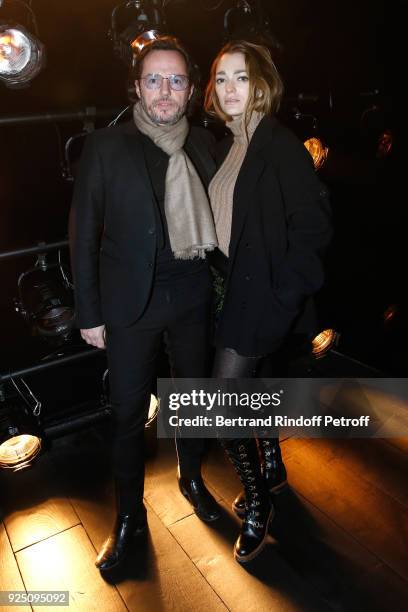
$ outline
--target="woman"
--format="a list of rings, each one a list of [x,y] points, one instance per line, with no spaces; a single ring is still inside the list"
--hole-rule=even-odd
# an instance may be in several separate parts
[[[213,62],[205,103],[207,112],[217,115],[233,133],[219,145],[219,168],[210,185],[209,192],[220,246],[212,263],[225,279],[225,295],[217,330],[217,345],[213,376],[220,378],[253,377],[263,357],[276,351],[291,331],[316,331],[311,297],[323,283],[322,254],[330,239],[330,216],[326,190],[316,176],[310,156],[301,142],[287,129],[280,124],[274,115],[278,110],[283,91],[283,85],[267,48],[244,41],[233,41],[224,46]],[[259,440],[259,448],[265,459],[261,467],[256,439],[242,440],[225,440],[223,444],[244,486],[244,493],[234,503],[234,510],[244,514],[242,528],[234,550],[235,558],[242,563],[253,559],[263,548],[274,509],[269,492],[285,484],[286,476],[277,439]]]

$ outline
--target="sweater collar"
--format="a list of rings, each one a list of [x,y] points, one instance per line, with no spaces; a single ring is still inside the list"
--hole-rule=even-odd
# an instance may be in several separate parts
[[[265,115],[256,111],[253,111],[248,122],[247,126],[245,126],[245,115],[243,115],[226,123],[226,126],[230,129],[234,136],[234,141],[245,144],[249,144],[254,133],[259,124]]]

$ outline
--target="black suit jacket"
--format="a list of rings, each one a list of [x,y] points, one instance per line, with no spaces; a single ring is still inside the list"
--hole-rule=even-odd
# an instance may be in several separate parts
[[[155,264],[157,236],[155,200],[144,157],[141,136],[133,121],[116,126],[95,131],[87,138],[76,179],[73,199],[74,229],[71,238],[77,320],[79,328],[90,328],[106,323],[118,326],[125,326],[137,320],[141,315],[148,301],[153,279]],[[212,134],[203,128],[192,127],[184,147],[206,186],[215,171],[215,163],[211,153],[214,140]]]
[[[233,213],[229,254],[230,262],[226,294],[218,334],[218,342],[221,346],[233,348],[243,355],[260,355],[272,352],[280,345],[290,331],[314,332],[316,323],[310,296],[321,287],[324,279],[322,257],[331,237],[330,211],[327,190],[316,175],[310,155],[293,133],[278,122],[276,118],[264,117],[253,135],[235,186],[233,201]],[[232,143],[229,137],[218,147],[218,164],[222,163]]]

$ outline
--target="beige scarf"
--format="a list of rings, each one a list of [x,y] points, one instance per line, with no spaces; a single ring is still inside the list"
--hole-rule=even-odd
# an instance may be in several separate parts
[[[158,125],[152,122],[140,103],[135,103],[133,112],[134,120],[138,129],[149,138],[170,157],[165,182],[165,199],[164,206],[171,248],[176,259],[191,259],[195,257],[205,258],[205,251],[212,251],[217,245],[217,241],[213,219],[208,199],[200,178],[192,163],[182,148],[189,132],[189,123],[184,115],[175,125]]]
[[[246,129],[243,116],[226,123],[226,125],[232,132],[234,136],[234,140],[227,156],[218,171],[213,178],[209,187],[209,194],[215,222],[217,236],[220,250],[227,256],[229,255],[229,246],[230,242],[233,208],[233,198],[236,181],[243,162],[246,155],[249,143],[256,129],[264,115],[255,111],[252,114]]]

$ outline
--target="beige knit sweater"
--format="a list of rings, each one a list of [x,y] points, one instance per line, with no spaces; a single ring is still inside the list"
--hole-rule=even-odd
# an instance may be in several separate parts
[[[209,195],[215,223],[219,248],[227,257],[229,254],[229,247],[231,232],[234,190],[237,178],[248,148],[249,143],[256,129],[264,115],[257,112],[253,112],[247,127],[248,139],[245,129],[244,120],[243,116],[226,123],[226,125],[232,132],[234,136],[234,141],[228,154],[218,171],[213,178],[209,186]]]

